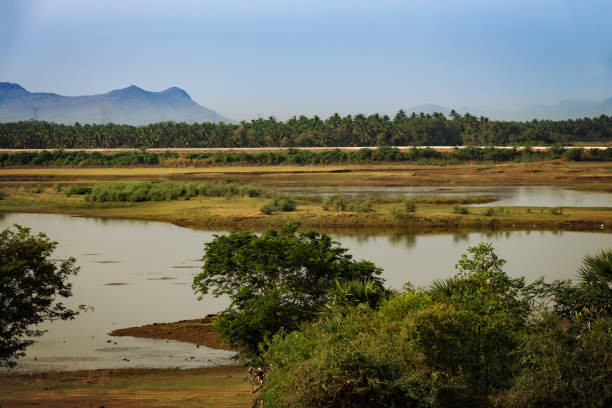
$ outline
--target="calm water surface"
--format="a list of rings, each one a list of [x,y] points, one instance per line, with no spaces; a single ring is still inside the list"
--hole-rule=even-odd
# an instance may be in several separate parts
[[[74,256],[82,270],[74,279],[74,297],[67,302],[72,305],[89,304],[96,310],[82,314],[73,321],[52,323],[46,326],[50,331],[26,351],[28,356],[22,359],[18,369],[22,371],[34,371],[50,369],[85,369],[119,367],[192,367],[230,363],[231,353],[180,342],[124,337],[110,337],[106,334],[114,329],[156,322],[167,322],[201,317],[206,314],[218,312],[228,304],[228,299],[208,297],[198,302],[190,286],[193,275],[200,271],[203,244],[213,238],[213,232],[191,230],[164,223],[70,217],[62,215],[20,214],[5,214],[0,220],[1,229],[16,223],[31,227],[34,232],[44,231],[51,239],[60,242],[53,258],[61,259]],[[417,285],[427,285],[434,279],[452,276],[455,272],[454,265],[467,247],[483,240],[492,242],[500,256],[508,260],[506,271],[515,276],[526,275],[530,280],[542,276],[550,280],[572,278],[584,254],[612,247],[612,235],[603,233],[563,232],[505,232],[490,234],[482,233],[405,236],[380,236],[362,237],[334,235],[358,259],[368,259],[385,269],[384,275],[389,286],[399,289],[407,280]]]
[[[306,195],[327,196],[333,194],[338,194],[350,197],[372,196],[397,197],[417,197],[480,196],[485,195],[495,197],[497,201],[481,205],[490,206],[539,206],[550,207],[561,206],[612,207],[612,194],[604,192],[574,191],[551,186],[431,186],[397,187],[330,186],[320,186],[316,187],[304,186],[296,187],[277,187],[279,191],[291,192]]]

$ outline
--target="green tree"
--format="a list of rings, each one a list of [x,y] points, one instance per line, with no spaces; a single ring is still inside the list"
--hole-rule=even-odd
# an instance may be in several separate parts
[[[232,304],[219,315],[218,325],[222,338],[242,352],[244,358],[256,357],[261,351],[260,346],[266,338],[282,330],[288,332],[296,329],[301,322],[312,320],[329,298],[328,292],[334,285],[336,280],[370,279],[382,287],[381,269],[366,261],[354,261],[346,249],[341,247],[328,236],[314,231],[302,233],[297,232],[298,224],[291,224],[278,231],[272,229],[260,236],[250,232],[237,232],[227,235],[215,236],[214,240],[205,244],[203,271],[194,278],[193,287],[200,298],[210,293],[216,296],[228,295]]]
[[[58,264],[49,259],[57,244],[49,239],[43,234],[32,236],[28,228],[15,225],[15,230],[5,229],[0,235],[0,366],[14,366],[17,358],[24,356],[26,347],[34,342],[32,338],[42,336],[46,331],[35,326],[47,321],[73,319],[85,306],[73,310],[57,300],[58,297],[67,298],[72,295],[72,285],[68,280],[71,275],[76,275],[79,269],[75,264],[75,259],[71,258]]]
[[[405,293],[398,294],[375,305],[377,310],[368,309],[360,299],[366,290],[338,287],[332,291],[342,302],[358,300],[338,314],[304,325],[290,334],[274,336],[263,358],[272,368],[261,392],[265,407],[487,407],[497,395],[511,388],[518,344],[530,310],[523,280],[510,278],[503,270],[504,260],[499,258],[487,242],[468,249],[458,262],[459,272],[455,278],[437,283],[430,290],[408,288]]]

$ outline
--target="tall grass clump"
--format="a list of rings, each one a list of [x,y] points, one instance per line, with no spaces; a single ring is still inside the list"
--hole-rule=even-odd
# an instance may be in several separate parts
[[[212,183],[199,183],[191,182],[187,183],[179,182],[118,182],[114,183],[101,183],[94,185],[88,198],[91,201],[107,202],[112,201],[137,202],[146,201],[169,201],[181,199],[189,199],[196,196],[215,197],[221,197],[241,195],[255,197],[264,193],[264,189],[257,186],[238,186],[222,182]]]

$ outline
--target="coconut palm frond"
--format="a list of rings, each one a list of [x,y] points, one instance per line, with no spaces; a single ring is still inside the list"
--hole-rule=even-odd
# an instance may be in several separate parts
[[[595,287],[601,290],[612,292],[612,250],[602,251],[593,256],[589,255],[586,255],[583,260],[583,265],[579,268],[578,272],[582,285]]]
[[[431,285],[431,294],[435,296],[450,297],[457,292],[460,288],[460,284],[456,278],[448,278],[446,279],[438,279],[434,281]]]

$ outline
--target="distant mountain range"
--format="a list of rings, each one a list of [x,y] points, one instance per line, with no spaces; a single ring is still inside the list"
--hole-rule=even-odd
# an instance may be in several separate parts
[[[495,120],[529,121],[533,119],[540,119],[559,120],[574,119],[604,115],[612,116],[612,97],[602,102],[585,100],[587,101],[568,100],[560,102],[555,105],[534,105],[515,110],[490,110],[473,108],[465,106],[454,110],[461,114],[469,113],[475,116],[483,116]],[[404,110],[409,114],[413,112],[418,113],[430,113],[438,112],[448,116],[451,110],[450,108],[434,104],[422,104]]]
[[[71,124],[78,122],[82,124],[105,123],[140,125],[165,121],[186,122],[219,122],[234,123],[234,121],[198,104],[183,90],[174,86],[160,92],[150,92],[133,85],[128,87],[97,95],[68,97],[52,93],[31,93],[16,83],[0,82],[0,122],[10,122],[33,119],[58,123]]]
[[[193,123],[198,122],[216,122],[237,123],[232,120],[196,103],[183,89],[172,87],[160,92],[150,92],[133,85],[126,88],[114,90],[105,94],[69,97],[53,93],[31,93],[18,84],[0,81],[0,122],[12,122],[31,119],[65,124],[108,123],[139,125],[168,121]],[[455,109],[460,114],[469,113],[476,116],[484,116],[494,120],[509,120],[528,121],[534,119],[560,120],[599,116],[603,114],[612,116],[612,97],[602,102],[569,100],[560,102],[555,105],[535,105],[515,110],[491,110],[466,107]],[[452,109],[440,105],[432,104],[422,104],[404,110],[408,113],[431,113],[438,112],[448,115]]]

